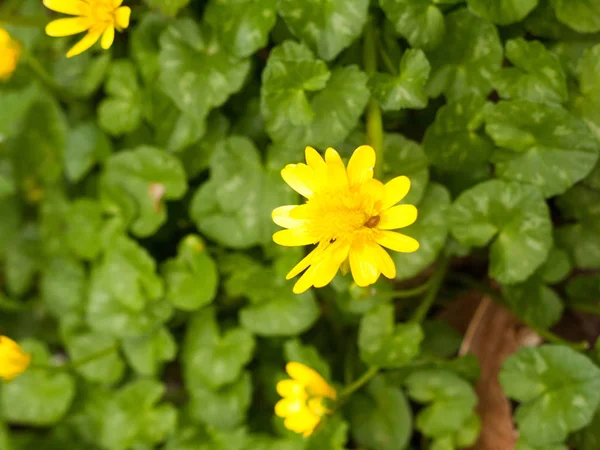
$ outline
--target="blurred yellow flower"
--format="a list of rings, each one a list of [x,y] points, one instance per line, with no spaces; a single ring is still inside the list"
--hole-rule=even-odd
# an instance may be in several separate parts
[[[7,381],[10,381],[25,371],[30,363],[31,356],[23,351],[23,350],[16,342],[9,338],[4,336],[0,336],[0,377]]]
[[[0,27],[0,80],[7,80],[15,70],[20,56],[20,45],[14,40],[10,36],[7,31]]]
[[[275,223],[287,229],[275,233],[272,238],[277,244],[285,246],[319,245],[287,274],[287,280],[307,269],[292,289],[296,293],[302,293],[312,286],[323,287],[332,281],[340,266],[345,273],[349,266],[356,284],[362,287],[375,283],[381,274],[390,279],[396,277],[396,267],[391,257],[381,246],[400,252],[415,252],[420,246],[415,239],[389,230],[406,227],[414,223],[417,218],[417,207],[406,204],[394,206],[406,196],[410,188],[410,180],[404,176],[394,178],[385,185],[372,177],[376,156],[371,146],[361,146],[355,150],[346,168],[338,153],[332,148],[327,149],[324,160],[314,148],[306,147],[306,164],[288,164],[281,173],[285,182],[308,200],[304,205],[289,205],[276,208],[271,215]]]
[[[336,391],[314,370],[298,362],[291,362],[286,365],[286,371],[291,378],[279,382],[276,387],[277,391],[283,398],[275,406],[275,412],[277,416],[284,418],[284,426],[291,431],[302,434],[305,438],[312,434],[324,415],[332,413],[324,403],[325,399],[336,400]]]
[[[86,35],[66,53],[68,58],[79,54],[90,48],[101,38],[101,45],[104,50],[110,48],[114,40],[115,30],[122,31],[129,26],[131,8],[121,5],[123,0],[43,0],[44,5],[51,10],[78,17],[58,19],[49,23],[46,28],[46,33],[50,36],[59,37],[72,35],[87,31]]]

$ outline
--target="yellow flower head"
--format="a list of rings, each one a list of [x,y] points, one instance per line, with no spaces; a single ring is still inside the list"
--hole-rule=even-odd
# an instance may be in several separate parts
[[[0,80],[5,80],[9,78],[14,71],[15,71],[20,54],[20,45],[14,40],[11,37],[6,30],[0,27]]]
[[[277,244],[285,246],[319,245],[287,274],[287,280],[307,269],[295,285],[293,291],[300,294],[312,286],[323,287],[333,279],[340,267],[347,271],[348,264],[357,285],[362,287],[374,284],[381,274],[391,279],[396,276],[396,265],[382,246],[400,252],[415,252],[420,246],[415,239],[389,230],[406,227],[414,223],[417,217],[417,208],[412,205],[395,205],[405,197],[410,188],[410,180],[404,176],[396,177],[385,185],[372,177],[375,163],[375,151],[369,146],[361,146],[355,150],[346,168],[339,155],[334,149],[328,148],[323,159],[316,150],[310,147],[306,148],[306,164],[289,164],[280,172],[285,182],[308,200],[305,204],[283,206],[275,209],[272,214],[275,223],[288,229],[276,232],[272,238]]]
[[[31,356],[23,351],[23,350],[16,342],[9,338],[4,336],[0,336],[0,377],[5,379],[6,381],[10,381],[25,371],[30,363]]]
[[[277,416],[285,418],[284,425],[287,429],[297,433],[302,433],[305,438],[312,434],[324,415],[332,413],[323,403],[325,399],[336,400],[336,392],[315,370],[297,362],[291,362],[286,365],[286,371],[291,378],[279,382],[276,387],[277,391],[283,398],[275,406],[275,412]]]
[[[46,26],[46,33],[50,36],[59,37],[72,35],[87,31],[86,35],[66,53],[68,58],[79,54],[90,48],[101,38],[101,46],[105,49],[110,48],[114,40],[115,28],[120,31],[128,27],[131,11],[129,7],[121,6],[123,0],[43,0],[44,5],[51,10],[77,17],[54,20]]]

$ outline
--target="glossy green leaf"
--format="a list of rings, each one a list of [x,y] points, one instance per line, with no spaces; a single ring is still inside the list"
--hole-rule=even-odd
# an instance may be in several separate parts
[[[559,106],[554,106],[522,100],[498,103],[486,118],[486,131],[502,150],[497,152],[495,166],[497,175],[504,178],[538,186],[547,198],[562,193],[589,174],[597,161],[600,144],[584,123]]]
[[[160,370],[164,363],[171,361],[175,358],[177,351],[177,345],[173,336],[166,327],[162,327],[157,330],[141,336],[127,338],[122,341],[124,355],[129,365],[138,373],[145,376],[155,376]]]
[[[572,305],[576,307],[581,307],[582,310],[590,306],[593,308],[598,305],[600,292],[600,276],[596,275],[582,275],[570,279],[566,287],[566,292],[569,299],[569,305]]]
[[[116,136],[131,132],[141,123],[142,117],[142,92],[137,80],[137,75],[135,66],[130,62],[125,60],[121,60],[112,63],[105,88],[109,96],[102,101],[98,108],[99,125],[110,134]]]
[[[67,333],[65,341],[69,355],[72,361],[81,361],[89,359],[89,362],[82,364],[76,364],[75,371],[87,380],[104,384],[113,384],[119,381],[123,375],[125,370],[125,365],[118,352],[117,340],[109,337],[102,333],[91,332],[89,333]]]
[[[331,0],[327,2],[322,2],[318,0],[307,0],[300,9],[296,0],[278,0],[278,12],[292,33],[311,47],[323,60],[331,60],[358,38],[367,20],[369,0],[357,0],[350,2],[343,0]]]
[[[305,46],[289,41],[271,50],[263,76],[263,83],[261,89],[261,111],[264,117],[267,131],[272,140],[284,146],[297,146],[299,142],[317,147],[325,147],[334,145],[343,141],[357,124],[369,98],[366,75],[354,66],[339,67],[330,72],[323,63],[315,59],[313,54]],[[317,91],[308,100],[305,91]]]
[[[502,69],[497,75],[494,82],[496,88],[500,96],[505,99],[526,100],[535,102],[558,103],[564,103],[568,97],[566,76],[558,56],[550,51],[540,41],[527,41],[520,37],[506,42],[506,56],[515,66]]]
[[[150,7],[157,9],[163,14],[167,16],[175,16],[183,8],[187,6],[190,2],[190,0],[147,0]]]
[[[576,434],[574,440],[574,444],[578,450],[594,450],[600,446],[600,408],[594,416],[593,420],[587,427]]]
[[[87,51],[76,58],[60,58],[56,60],[53,70],[55,80],[61,87],[74,96],[84,98],[89,97],[98,91],[108,72],[111,65],[111,55],[107,53],[102,54],[96,57],[92,57]]]
[[[422,48],[426,50],[431,50],[438,46],[444,36],[446,28],[442,11],[431,0],[379,0],[381,7],[384,11],[389,21],[394,25],[396,32],[406,39],[410,43],[411,47]]]
[[[106,135],[92,122],[86,122],[70,130],[67,139],[65,150],[65,169],[67,177],[73,182],[79,181],[93,168],[95,164],[104,162],[109,156],[112,150],[112,144]]]
[[[240,376],[245,365],[251,360],[254,350],[255,342],[251,333],[242,328],[233,328],[221,333],[216,320],[214,308],[207,308],[195,314],[189,324],[183,351],[183,356],[186,381],[187,386],[194,386],[197,382],[212,390],[216,390],[237,380]]]
[[[412,412],[409,404],[401,389],[386,382],[384,377],[380,376],[369,383],[365,389],[353,395],[348,406],[348,414],[351,425],[350,431],[357,443],[363,447],[384,450],[406,449],[412,434]]]
[[[553,247],[549,254],[548,258],[545,264],[541,267],[540,271],[543,281],[549,284],[556,284],[565,279],[569,274],[572,268],[572,264],[569,255],[565,250],[555,247]]]
[[[24,426],[50,426],[59,422],[66,415],[75,395],[75,380],[71,374],[59,371],[33,370],[29,369],[11,382],[2,387],[1,403],[3,420],[7,423]],[[46,345],[38,341],[29,340],[21,343],[24,350],[32,355],[32,364],[41,365],[47,365],[50,361],[50,354]]]
[[[500,379],[504,392],[511,398],[521,403],[516,412],[515,420],[519,428],[520,435],[524,440],[538,444],[559,444],[564,441],[569,433],[580,429],[590,423],[600,401],[600,369],[591,362],[588,358],[565,346],[547,345],[537,348],[524,347],[504,361],[500,375]]]
[[[571,98],[571,108],[573,112],[584,120],[600,141],[600,82],[595,75],[599,69],[598,64],[600,56],[600,44],[596,46],[586,49],[582,57],[578,60],[576,68],[580,94]]]
[[[97,238],[101,232],[104,225],[101,205],[97,202],[88,198],[83,198],[75,201],[70,207],[67,217],[67,224],[66,237],[68,246],[75,255],[82,259],[93,260],[99,254],[102,242]]]
[[[396,266],[396,279],[410,279],[426,268],[434,262],[445,245],[448,234],[448,224],[447,215],[451,202],[450,195],[446,188],[436,183],[431,183],[426,190],[424,198],[418,206],[418,217],[416,223],[401,230],[401,232],[418,240],[421,245],[416,252],[408,254],[390,252]]]
[[[600,31],[600,4],[593,0],[550,0],[555,10],[558,19],[573,29],[581,33],[591,33]]]
[[[485,19],[500,25],[506,25],[521,21],[537,6],[539,0],[466,0],[471,11]]]
[[[380,305],[364,315],[360,323],[358,341],[361,359],[369,365],[381,367],[403,367],[419,354],[419,346],[424,337],[422,329],[418,324],[410,323],[394,325],[394,311],[392,305]]]
[[[277,16],[276,9],[278,0],[269,0],[258,2],[250,0],[213,0],[207,5],[204,18],[206,22],[217,30],[220,40],[232,54],[242,57],[249,56],[267,44],[269,35],[276,22]]]
[[[130,34],[130,51],[132,58],[136,61],[138,70],[146,85],[152,83],[157,77],[159,70],[159,50],[160,52],[159,39],[160,35],[167,25],[167,21],[162,15],[155,13],[144,14],[140,21]]]
[[[475,16],[465,9],[460,9],[446,16],[447,31],[444,39],[454,45],[439,47],[427,55],[433,69],[428,87],[428,94],[433,97],[444,93],[449,100],[457,99],[463,95],[471,93],[487,96],[492,89],[492,79],[494,75],[501,67],[503,56],[502,46],[496,29],[494,25]]]
[[[439,109],[434,122],[427,130],[423,142],[425,152],[431,164],[443,171],[454,172],[468,171],[486,164],[490,157],[493,149],[493,143],[480,131],[483,127],[485,116],[492,107],[491,103],[487,102],[483,97],[476,95],[466,95],[457,100],[450,102]]]
[[[205,245],[201,238],[195,235],[189,235],[180,242],[177,257],[166,261],[163,268],[167,290],[166,294],[167,298],[176,308],[189,311],[198,309],[212,302],[216,294],[218,283],[218,275],[216,266],[212,258],[206,250]]]
[[[106,210],[119,210],[123,208],[119,203],[126,197],[134,209],[135,218],[130,226],[133,233],[139,236],[147,236],[152,234],[165,222],[167,214],[164,200],[180,199],[185,193],[187,189],[185,172],[179,160],[173,156],[159,149],[150,147],[139,147],[139,148],[112,155],[107,161],[101,180],[101,200]],[[126,218],[128,211],[120,211]]]
[[[249,61],[229,55],[224,51],[212,32],[197,25],[193,20],[186,18],[173,23],[161,34],[159,63],[160,69],[160,85],[182,111],[188,114],[201,126],[212,108],[222,105],[230,96],[241,88],[250,68]]]
[[[406,197],[402,201],[402,203],[418,205],[422,201],[429,182],[429,172],[428,168],[429,162],[422,148],[419,144],[396,133],[386,133],[384,137],[384,149],[385,159],[383,165],[384,172],[387,178],[393,178],[404,175],[410,179],[411,183],[410,190]]]
[[[513,182],[506,182],[498,180],[492,180],[480,184],[466,191],[454,202],[447,215],[451,231],[455,238],[464,245],[479,247],[484,246],[491,242],[491,260],[489,275],[504,284],[512,284],[524,281],[539,267],[544,263],[552,246],[552,228],[548,207],[537,188]]]
[[[428,80],[431,67],[424,53],[420,50],[411,49],[404,54],[400,64],[399,75],[392,75],[385,73],[377,73],[370,78],[369,85],[372,94],[379,103],[382,109],[387,111],[391,110],[410,109],[421,109],[427,107],[428,99],[425,89]]]
[[[505,299],[507,303],[513,312],[526,323],[534,327],[545,329],[549,328],[556,324],[562,316],[563,306],[561,299],[555,291],[545,284],[539,276],[535,275],[523,283],[510,286],[506,286],[503,290]]]

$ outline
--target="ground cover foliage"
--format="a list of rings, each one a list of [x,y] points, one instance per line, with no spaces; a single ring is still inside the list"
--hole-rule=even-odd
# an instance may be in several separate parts
[[[600,449],[600,351],[552,329],[570,314],[600,314],[600,2],[591,0],[124,0],[132,10],[131,24],[106,52],[97,46],[71,59],[64,56],[74,40],[45,36],[44,24],[58,17],[37,0],[6,0],[0,4],[0,23],[23,48],[16,71],[0,87],[0,332],[18,341],[34,357],[28,371],[0,387],[0,450],[43,450],[342,450],[459,449],[475,445],[482,428],[475,387],[480,373],[477,357],[458,353],[464,336],[437,316],[468,288],[488,294],[546,341],[541,345],[518,349],[503,362],[499,377],[504,393],[513,403],[519,450]],[[305,147],[336,148],[345,159],[363,143],[376,147],[381,181],[405,174],[413,184],[405,202],[418,206],[419,218],[404,231],[421,243],[416,253],[392,254],[398,275],[362,289],[340,273],[329,286],[295,295],[285,276],[306,251],[275,245],[272,209],[301,201],[279,176],[284,165],[303,161]],[[290,360],[313,368],[344,397],[308,439],[287,430],[272,409],[280,398],[275,388]]]

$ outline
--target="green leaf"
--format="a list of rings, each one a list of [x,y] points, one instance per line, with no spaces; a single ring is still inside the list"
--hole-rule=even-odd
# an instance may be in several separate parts
[[[544,263],[552,246],[552,226],[548,207],[537,188],[519,183],[496,180],[490,180],[465,191],[454,203],[448,212],[447,216],[452,234],[463,245],[482,247],[493,241],[491,245],[491,260],[489,275],[504,284],[512,284],[524,281],[539,267]]]
[[[565,346],[546,345],[536,348],[523,347],[515,354],[510,356],[505,360],[499,377],[504,391],[509,397],[521,403],[516,411],[515,418],[521,438],[529,442],[534,442],[538,445],[558,444],[564,441],[569,433],[580,429],[590,423],[600,401],[600,370],[586,357]]]
[[[182,112],[186,113],[198,124],[203,124],[211,109],[222,105],[230,96],[241,88],[250,68],[249,60],[239,59],[224,52],[220,45],[207,29],[201,28],[190,18],[176,20],[163,33],[160,38],[160,85]]]
[[[560,320],[563,310],[563,305],[561,299],[551,288],[546,285],[538,275],[534,275],[523,283],[510,286],[505,286],[503,290],[506,301],[513,312],[526,323],[534,327],[544,329],[550,328]]]
[[[85,360],[89,358],[92,360],[84,364],[76,364],[75,369],[77,373],[87,380],[105,384],[116,384],[122,377],[125,370],[125,365],[117,350],[117,340],[109,337],[102,333],[92,332],[87,333],[66,333],[65,342],[71,360],[75,362]],[[104,354],[104,351],[112,347],[112,351]],[[100,354],[104,355],[100,357],[94,357]]]
[[[194,386],[197,382],[213,390],[218,389],[237,380],[240,376],[245,366],[252,358],[255,342],[251,333],[242,328],[232,328],[221,334],[213,308],[207,308],[195,314],[189,323],[183,350],[184,370],[187,387]]]
[[[448,237],[448,226],[447,215],[451,202],[450,195],[446,188],[436,183],[431,183],[426,190],[424,198],[418,206],[419,215],[416,223],[401,230],[403,233],[416,239],[420,242],[420,247],[415,253],[405,254],[393,252],[392,257],[396,265],[396,279],[411,279],[434,262],[443,248]]]
[[[2,388],[1,402],[3,420],[10,424],[26,426],[50,426],[59,422],[67,412],[75,395],[75,380],[70,374],[58,371],[48,370],[34,370],[30,368],[11,382],[6,384]],[[46,345],[38,341],[30,340],[21,343],[24,350],[32,355],[32,364],[43,366],[49,363],[50,355]]]
[[[465,94],[472,93],[487,96],[492,89],[492,76],[500,69],[503,58],[503,49],[498,33],[494,25],[475,16],[465,9],[460,9],[446,16],[447,31],[444,39],[454,45],[439,47],[428,55],[432,68],[432,72],[428,87],[428,93],[430,97],[436,97],[443,93],[450,100],[457,99]]]
[[[151,147],[139,147],[133,150],[125,151],[114,154],[107,160],[101,180],[100,198],[106,210],[119,210],[123,208],[118,204],[125,198],[131,199],[135,208],[136,217],[130,226],[133,233],[142,237],[152,235],[166,220],[167,214],[164,200],[180,199],[185,194],[187,187],[185,172],[181,163],[177,158],[161,150]],[[120,213],[127,216],[127,212]]]
[[[553,6],[555,10],[557,19],[580,33],[592,33],[600,31],[600,4],[592,0],[551,0]]]
[[[569,274],[572,268],[571,260],[568,254],[565,250],[555,247],[553,247],[549,254],[548,259],[545,264],[541,267],[540,272],[543,281],[548,284],[555,284],[564,280]]]
[[[101,206],[97,201],[87,198],[80,198],[71,204],[70,208],[67,215],[67,224],[66,237],[67,243],[71,251],[79,258],[89,260],[94,260],[100,252],[102,242],[98,237],[104,227],[104,223]]]
[[[522,20],[532,11],[536,8],[539,0],[466,0],[471,11],[485,19],[500,25],[508,25]]]
[[[235,428],[245,421],[246,412],[251,403],[252,389],[251,377],[249,372],[245,372],[239,379],[232,384],[223,387],[217,391],[213,391],[199,383],[195,382],[193,387],[187,386],[190,396],[189,412],[192,418],[196,420],[219,429],[231,429]]]
[[[528,100],[533,102],[564,103],[568,98],[566,76],[558,56],[549,50],[540,41],[527,41],[520,37],[506,42],[506,57],[512,62],[515,67],[503,68],[495,78],[494,83],[500,97],[507,99]]]
[[[598,61],[600,57],[600,44],[596,46],[586,49],[577,64],[576,70],[579,83],[580,95],[571,98],[571,107],[572,111],[584,120],[600,141],[600,82],[595,75],[598,70]]]
[[[485,116],[493,105],[478,95],[467,95],[455,101],[451,101],[439,109],[434,122],[427,130],[423,142],[424,151],[432,165],[444,171],[455,172],[465,172],[481,166],[487,163],[493,150],[493,145],[489,138],[479,131],[483,126]]]
[[[77,182],[84,178],[97,163],[102,163],[108,158],[112,151],[112,144],[106,135],[92,122],[85,122],[71,129],[68,135],[65,150],[65,171],[68,178],[71,182]]]
[[[426,436],[434,438],[442,438],[459,432],[472,418],[477,401],[477,396],[470,384],[453,373],[442,370],[421,370],[411,373],[405,381],[408,396],[418,403],[430,404],[420,411],[416,420],[416,428]]]
[[[135,61],[140,74],[146,85],[150,84],[156,80],[160,68],[159,63],[159,39],[160,35],[166,26],[168,22],[162,15],[154,13],[147,13],[142,16],[142,18],[130,32],[130,52],[132,57]]]
[[[424,53],[420,50],[411,49],[406,51],[402,58],[398,75],[392,75],[384,73],[377,73],[371,77],[369,84],[372,94],[379,103],[382,109],[385,111],[405,109],[422,109],[426,107],[428,102],[428,98],[425,90],[431,67]]]
[[[576,434],[574,438],[574,443],[575,447],[579,450],[594,450],[600,447],[600,409],[597,410],[591,423],[587,427]]]
[[[195,235],[188,235],[179,243],[177,257],[167,260],[164,264],[163,269],[167,290],[167,298],[176,308],[188,311],[196,310],[212,302],[215,297],[218,285],[218,275],[216,266],[210,254],[206,251],[204,243],[200,237]]]
[[[312,368],[316,371],[328,382],[331,380],[331,372],[328,364],[320,355],[315,347],[311,346],[305,346],[297,339],[290,339],[284,343],[284,353],[286,361],[291,362],[298,362]]]
[[[358,341],[361,359],[369,365],[381,367],[401,367],[407,364],[419,354],[419,347],[424,336],[421,328],[417,323],[394,324],[394,309],[392,305],[380,305],[365,314],[360,323]]]
[[[40,254],[40,239],[39,230],[31,223],[22,227],[7,246],[6,255],[5,277],[7,290],[10,294],[19,296],[24,294],[32,285],[34,277],[39,270],[42,264]]]
[[[146,0],[151,8],[158,9],[163,15],[175,17],[179,11],[187,6],[190,2],[190,0]]]
[[[382,450],[394,450],[406,448],[410,440],[412,432],[412,412],[410,406],[401,389],[387,383],[382,376],[378,376],[366,386],[366,390],[355,393],[351,398],[348,408],[348,414],[351,425],[350,430],[355,440],[361,447]]]
[[[54,78],[61,87],[68,92],[77,97],[88,98],[97,92],[105,78],[111,64],[111,57],[110,53],[105,53],[95,58],[91,57],[89,52],[85,52],[77,58],[56,58],[53,69]]]
[[[323,420],[323,425],[317,428],[307,441],[306,450],[320,450],[324,449],[333,450],[346,450],[346,444],[348,440],[348,432],[349,426],[347,422],[343,420],[339,414],[337,414],[331,417],[328,417]]]
[[[525,19],[524,24],[525,28],[534,36],[559,40],[571,40],[579,38],[580,35],[570,28],[558,21],[554,8],[551,4],[551,0],[539,0],[539,6]]]
[[[57,257],[47,260],[43,268],[40,283],[40,291],[45,305],[56,317],[60,318],[71,313],[79,314],[83,312],[87,285],[86,272],[83,264],[79,261],[73,258],[67,257]]]
[[[36,85],[30,85],[29,87],[21,89],[0,90],[0,94],[2,97],[2,108],[0,112],[0,139],[3,141],[21,129],[21,125],[32,105],[37,99],[39,95],[39,87]]]
[[[159,371],[164,363],[175,359],[177,349],[177,345],[174,338],[167,328],[163,327],[146,335],[135,337],[127,338],[122,342],[124,354],[130,366],[138,373],[145,376],[155,376]]]
[[[270,217],[270,212],[279,205],[292,203],[295,196],[281,181],[278,173],[268,172],[263,169],[257,149],[248,138],[233,136],[218,144],[210,161],[211,179],[199,188],[192,200],[190,207],[190,216],[200,230],[210,238],[227,247],[238,248],[245,248],[262,243],[270,243],[272,233],[277,229]]]
[[[458,353],[462,342],[462,336],[449,324],[440,320],[428,320],[423,323],[424,340],[421,344],[421,353],[435,355],[444,358],[449,358]]]
[[[163,294],[163,282],[155,273],[155,260],[135,242],[124,237],[118,237],[107,250],[102,260],[97,263],[92,271],[86,317],[87,322],[93,330],[117,337],[134,337],[148,333],[169,318],[173,310],[168,302],[159,301]]]
[[[127,60],[120,60],[112,63],[105,88],[109,96],[102,100],[98,108],[98,122],[101,127],[114,137],[131,132],[140,125],[142,118],[142,92],[138,84],[136,70],[134,64]]]
[[[569,305],[585,308],[587,306],[595,307],[599,304],[600,288],[600,275],[589,275],[587,276],[578,276],[570,279],[566,287],[566,292],[569,299]]]
[[[220,39],[231,54],[241,57],[249,56],[267,45],[269,34],[275,25],[277,17],[276,9],[278,0],[264,0],[260,2],[249,0],[212,0],[207,6],[205,11],[204,20],[216,30]]]
[[[586,269],[600,269],[600,219],[587,219],[576,224],[564,226],[556,229],[556,239],[558,244],[568,252],[577,268]]]
[[[378,0],[389,21],[394,25],[396,32],[406,39],[410,43],[411,47],[422,48],[426,50],[431,50],[438,46],[446,30],[443,14],[441,10],[429,0]]]
[[[585,124],[561,107],[519,100],[508,102],[499,102],[486,117],[486,131],[501,149],[497,151],[495,167],[497,175],[503,178],[536,185],[547,198],[562,193],[589,174],[598,159],[600,144]]]
[[[165,392],[165,386],[155,380],[141,379],[130,383],[113,393],[103,416],[99,439],[103,448],[114,450],[125,450],[137,447],[142,448],[153,448],[165,440],[167,436],[175,432],[177,417],[177,410],[173,405],[166,403],[157,404]]]
[[[305,42],[323,59],[328,61],[333,59],[344,49],[359,37],[367,20],[369,0],[355,0],[351,2],[344,0],[331,0],[324,2],[317,0],[308,0],[300,9],[296,0],[278,0],[278,12],[285,22],[292,34]]]
[[[249,438],[245,428],[241,428],[229,431],[222,431],[210,428],[206,431],[194,425],[184,427],[180,427],[177,431],[171,438],[166,445],[165,450],[250,450],[246,445]]]
[[[322,62],[315,59],[313,54],[304,45],[287,41],[272,50],[263,73],[261,91],[261,111],[264,118],[267,131],[272,140],[284,147],[298,146],[298,142],[317,147],[327,147],[342,142],[357,124],[369,98],[366,75],[355,66],[348,66],[337,68],[330,73]],[[309,100],[304,91],[316,91]]]

